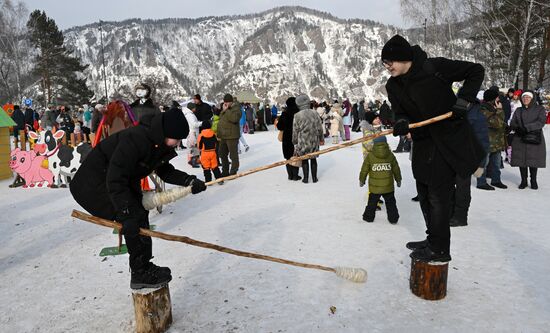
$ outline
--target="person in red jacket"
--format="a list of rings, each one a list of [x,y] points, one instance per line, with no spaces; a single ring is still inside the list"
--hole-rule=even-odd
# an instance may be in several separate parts
[[[200,158],[200,162],[202,167],[204,171],[205,182],[209,182],[212,181],[212,172],[216,179],[221,178],[221,173],[218,167],[218,159],[216,151],[217,151],[218,140],[214,132],[211,128],[211,125],[209,121],[203,121],[201,126],[203,128],[197,140],[199,149],[201,153]],[[221,185],[224,182],[220,182]]]

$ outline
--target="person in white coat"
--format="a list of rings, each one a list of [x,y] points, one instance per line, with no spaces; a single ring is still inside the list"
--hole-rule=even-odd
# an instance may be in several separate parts
[[[182,108],[182,111],[186,119],[189,126],[189,134],[186,140],[186,145],[189,149],[188,159],[188,163],[194,168],[200,167],[200,164],[199,160],[200,156],[200,151],[197,146],[197,140],[199,133],[199,128],[202,124],[202,122],[198,120],[194,112],[196,111],[196,105],[193,103],[188,103],[187,106]]]

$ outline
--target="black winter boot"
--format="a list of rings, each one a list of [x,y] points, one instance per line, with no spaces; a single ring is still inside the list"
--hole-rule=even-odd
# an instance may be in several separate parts
[[[528,171],[526,167],[520,167],[521,181],[520,185],[517,187],[520,189],[525,189],[527,186],[527,173]]]
[[[531,189],[537,190],[538,189],[537,178],[537,170],[539,169],[532,167],[529,168],[529,169],[531,185]]]
[[[428,241],[426,238],[425,240],[419,241],[414,241],[406,243],[406,248],[410,250],[414,250],[426,247],[428,245]]]
[[[304,183],[308,183],[309,171],[309,160],[307,159],[302,161],[303,178],[302,182]]]
[[[302,179],[303,178],[299,176],[299,167],[291,166],[292,176],[292,180],[294,181],[298,181]]]
[[[317,160],[318,159],[314,158],[310,160],[311,162],[311,171],[312,179],[313,183],[317,183],[318,182],[317,173]]]
[[[288,180],[293,180],[294,176],[294,173],[292,168],[294,168],[291,165],[287,164],[285,165],[287,172],[288,176]]]
[[[166,284],[171,281],[172,277],[168,268],[164,267],[159,267],[151,263],[150,263],[145,267],[138,270],[132,270],[131,275],[131,280],[130,285],[131,289],[154,288],[158,288]]]

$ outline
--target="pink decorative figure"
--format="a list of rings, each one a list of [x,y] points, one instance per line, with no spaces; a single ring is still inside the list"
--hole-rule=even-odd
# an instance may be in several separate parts
[[[34,151],[22,151],[18,148],[15,149],[11,151],[10,168],[24,179],[26,184],[22,187],[35,187],[33,186],[41,187],[45,185],[45,180],[50,186],[53,182],[53,173],[48,169],[41,166],[45,158],[44,156],[37,156]]]

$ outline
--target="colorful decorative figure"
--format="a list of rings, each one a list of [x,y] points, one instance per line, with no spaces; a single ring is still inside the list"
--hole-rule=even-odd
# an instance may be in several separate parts
[[[35,140],[34,150],[37,154],[46,158],[49,170],[53,173],[54,179],[51,188],[66,187],[68,183],[67,176],[72,178],[92,148],[90,144],[86,143],[81,143],[75,148],[62,144],[60,141],[65,134],[63,130],[48,130],[38,133],[29,131],[29,137]]]
[[[46,186],[46,181],[48,185],[53,184],[53,174],[49,169],[42,166],[45,156],[39,156],[33,151],[21,151],[19,147],[11,151],[10,168],[25,180],[24,188],[31,187],[41,187]]]

